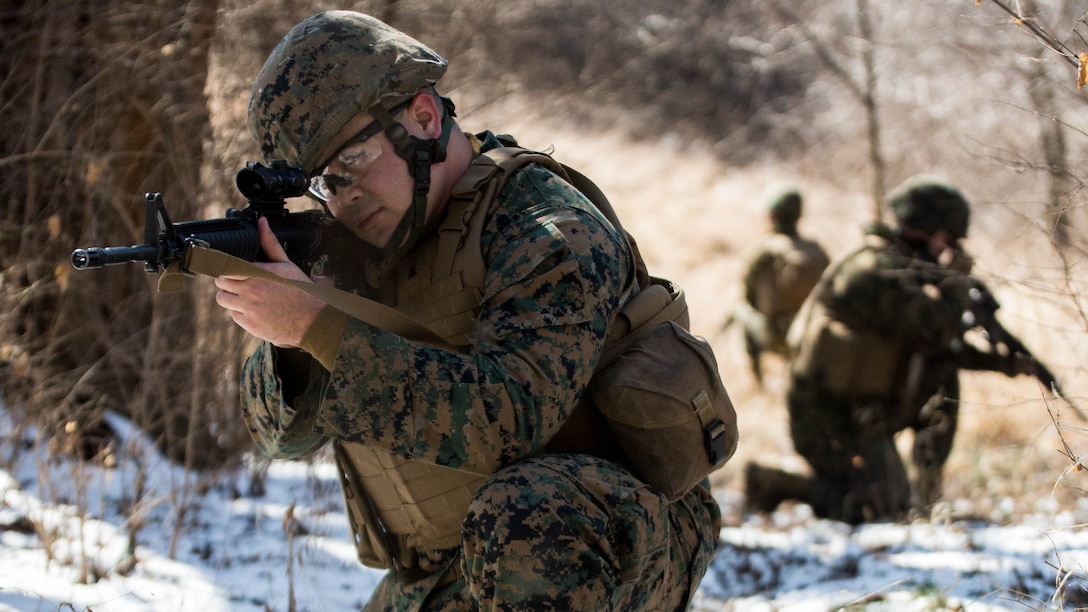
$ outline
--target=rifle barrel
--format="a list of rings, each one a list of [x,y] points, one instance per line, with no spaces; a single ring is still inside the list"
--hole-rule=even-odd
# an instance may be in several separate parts
[[[95,247],[83,249],[76,249],[71,256],[71,264],[77,269],[99,268],[109,265],[140,261],[156,260],[159,256],[159,248],[155,245],[135,245],[127,247]]]

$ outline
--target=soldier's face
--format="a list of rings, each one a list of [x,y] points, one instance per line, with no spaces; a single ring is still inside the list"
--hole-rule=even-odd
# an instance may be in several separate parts
[[[936,258],[940,257],[942,253],[951,250],[961,250],[960,242],[958,238],[947,231],[943,229],[939,229],[930,235],[928,244],[930,253]]]
[[[389,139],[381,132],[360,142],[349,142],[363,126],[369,125],[373,118],[364,114],[355,118],[333,139],[335,155],[323,172],[322,181],[326,186],[327,204],[332,214],[361,239],[377,247],[385,247],[393,232],[410,207],[414,182],[408,173],[406,162],[396,154]]]

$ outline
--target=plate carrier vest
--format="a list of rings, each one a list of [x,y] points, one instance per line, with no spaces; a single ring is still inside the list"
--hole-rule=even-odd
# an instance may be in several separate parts
[[[399,266],[397,270],[416,269],[412,280],[400,273],[385,285],[392,291],[378,299],[422,324],[457,348],[464,348],[480,306],[486,270],[480,244],[483,227],[508,179],[529,164],[539,164],[571,182],[625,235],[607,200],[589,180],[545,154],[510,146],[489,149],[477,156],[455,188],[445,216],[439,227],[410,256],[414,266]],[[358,444],[335,441],[334,446],[346,508],[360,561],[369,567],[406,569],[417,566],[419,552],[460,546],[460,528],[474,493],[488,476],[401,458]],[[587,401],[582,401],[547,447],[546,452],[594,448],[594,454],[622,461],[622,454],[602,418]],[[631,237],[633,269],[630,283],[648,284],[645,266]],[[514,141],[501,135],[504,145]]]

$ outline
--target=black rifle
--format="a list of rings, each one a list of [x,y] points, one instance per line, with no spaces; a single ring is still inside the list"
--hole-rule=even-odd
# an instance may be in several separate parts
[[[978,279],[972,279],[972,287],[970,291],[971,303],[969,310],[968,327],[978,327],[991,345],[995,348],[1001,344],[1007,348],[1010,358],[1018,354],[1029,363],[1030,373],[1044,386],[1056,396],[1064,400],[1082,421],[1088,421],[1088,417],[1065,394],[1057,378],[1049,368],[1033,354],[1021,340],[1001,324],[995,316],[1000,305],[988,287]]]
[[[276,159],[267,168],[258,162],[249,162],[236,175],[236,185],[249,204],[245,209],[228,209],[224,218],[172,223],[160,193],[147,193],[146,198],[144,243],[126,247],[95,247],[75,250],[71,256],[72,265],[78,269],[98,268],[108,265],[142,261],[149,273],[160,273],[175,260],[182,259],[187,249],[194,244],[221,251],[248,261],[263,261],[265,256],[260,245],[257,224],[258,218],[265,217],[291,261],[308,273],[322,257],[363,243],[324,211],[313,210],[292,212],[287,209],[285,198],[303,196],[311,183],[305,171]]]

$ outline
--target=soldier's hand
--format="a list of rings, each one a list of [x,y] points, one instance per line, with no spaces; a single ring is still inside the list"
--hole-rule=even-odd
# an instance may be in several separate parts
[[[1014,352],[1007,356],[1003,373],[1010,377],[1014,377],[1020,375],[1035,375],[1035,361],[1033,357],[1019,352]]]
[[[950,247],[944,249],[938,257],[938,262],[942,267],[958,274],[969,274],[973,267],[973,259],[965,252],[958,248]]]
[[[281,347],[296,347],[303,336],[325,305],[323,301],[299,289],[256,278],[233,276],[219,276],[214,282],[219,290],[216,295],[216,302],[226,310],[237,324],[251,334]],[[282,277],[310,283],[309,277],[290,260],[269,227],[266,219],[262,218],[257,222],[261,245],[270,261],[255,264]]]

